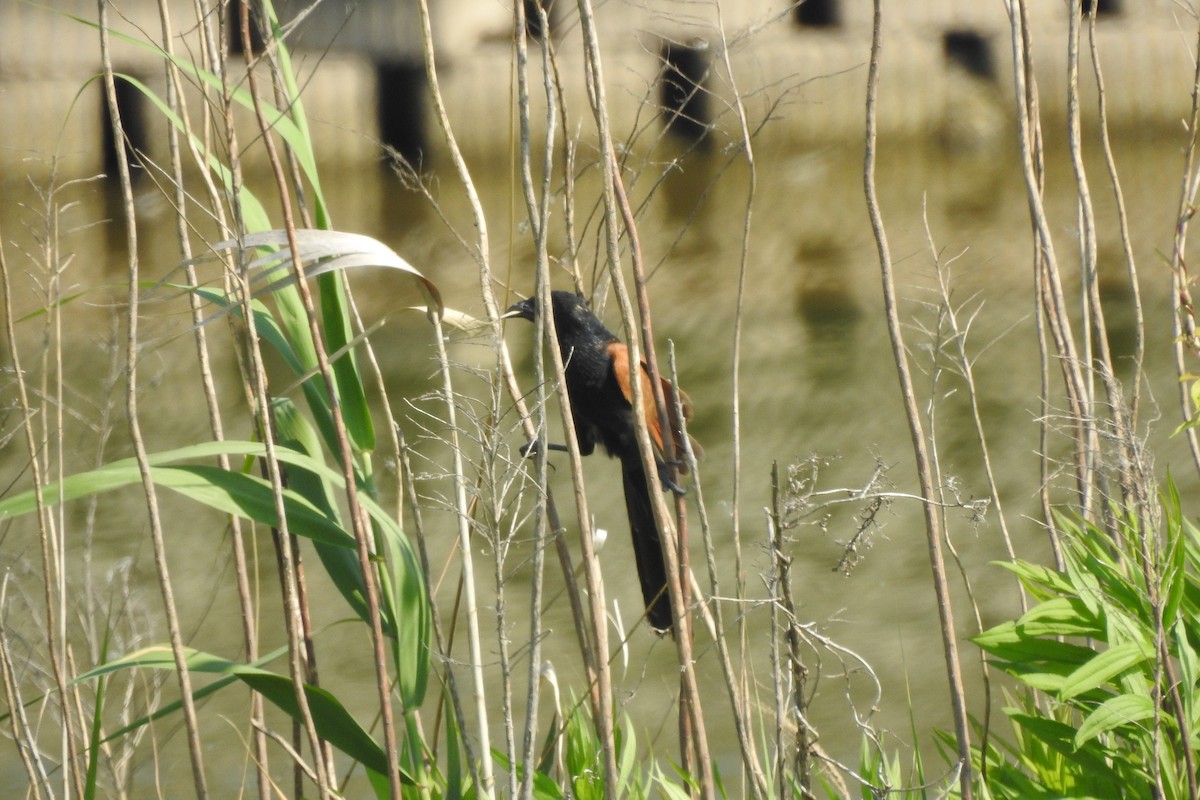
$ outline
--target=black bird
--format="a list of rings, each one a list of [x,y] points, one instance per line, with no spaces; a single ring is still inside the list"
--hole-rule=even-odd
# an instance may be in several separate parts
[[[626,505],[638,574],[648,618],[655,630],[671,630],[674,618],[666,588],[667,576],[649,490],[637,444],[634,424],[628,348],[590,311],[583,297],[567,291],[552,291],[551,300],[560,350],[565,366],[566,384],[581,454],[590,456],[598,442],[621,462]],[[650,436],[656,448],[659,472],[665,487],[682,492],[669,478],[663,458],[663,435],[645,362],[641,369],[643,411]],[[674,410],[671,382],[662,379],[675,453],[683,454],[682,431]],[[535,296],[512,305],[507,314],[534,321],[537,309]],[[691,418],[691,406],[687,396],[680,391],[685,420]],[[686,467],[679,464],[679,472],[686,473]],[[566,449],[560,445],[551,445],[551,449]]]

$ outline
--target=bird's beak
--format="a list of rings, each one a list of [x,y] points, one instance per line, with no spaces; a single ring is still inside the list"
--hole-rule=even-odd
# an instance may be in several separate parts
[[[533,322],[534,317],[536,298],[532,296],[511,306],[505,313],[500,316],[500,319],[515,318],[522,318]]]

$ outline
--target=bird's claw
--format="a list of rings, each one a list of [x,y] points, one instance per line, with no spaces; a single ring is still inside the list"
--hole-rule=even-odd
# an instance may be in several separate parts
[[[659,463],[658,468],[660,481],[664,489],[669,490],[679,496],[686,496],[687,489],[678,485],[670,476],[666,464]]]

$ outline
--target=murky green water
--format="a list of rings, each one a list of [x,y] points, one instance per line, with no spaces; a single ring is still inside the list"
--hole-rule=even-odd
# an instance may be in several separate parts
[[[860,145],[759,153],[746,289],[741,365],[742,480],[741,533],[748,594],[761,599],[768,563],[764,518],[771,468],[819,457],[821,489],[861,488],[882,463],[895,492],[916,492],[910,443],[882,313],[879,271],[862,195]],[[1032,313],[1029,222],[1015,148],[965,156],[907,144],[881,153],[879,184],[910,349],[923,399],[936,398],[932,423],[942,470],[966,500],[988,496],[963,382],[948,372],[928,372],[938,301],[933,251],[947,264],[954,306],[972,319],[968,340],[991,454],[1018,555],[1042,559],[1048,550],[1037,522],[1039,375]],[[845,697],[906,742],[910,705],[920,730],[949,725],[946,683],[919,505],[900,498],[884,509],[851,574],[835,571],[863,505],[851,503],[789,533],[798,614],[817,631],[865,658],[884,686],[876,700],[862,671],[828,651],[812,655],[812,719],[829,751],[853,763],[859,738]],[[650,288],[661,357],[674,341],[683,384],[698,410],[691,430],[707,450],[701,476],[726,595],[733,591],[731,411],[733,327],[747,177],[740,164],[719,175],[720,152],[692,160],[657,189],[641,216],[642,247],[654,274]],[[120,360],[111,353],[124,273],[123,236],[112,224],[73,229],[118,214],[103,183],[65,189],[60,239],[75,256],[62,276],[62,293],[88,289],[63,318],[63,457],[68,471],[91,465],[105,436],[104,460],[128,455]],[[1145,414],[1160,476],[1171,466],[1187,492],[1196,488],[1182,443],[1166,437],[1176,422],[1169,279],[1159,254],[1169,248],[1181,166],[1177,138],[1149,136],[1117,146],[1146,305]],[[438,282],[449,306],[480,313],[476,268],[438,216],[384,170],[329,173],[327,188],[336,226],[381,238]],[[241,646],[227,540],[220,520],[170,496],[163,498],[173,575],[188,637],[201,648],[236,658]],[[168,298],[144,309],[141,408],[151,451],[205,439],[208,430],[184,305]],[[94,609],[119,596],[137,612],[136,639],[123,627],[114,652],[165,639],[141,499],[135,491],[104,496],[91,531]],[[657,754],[674,754],[672,646],[638,630],[616,667],[619,703]],[[506,165],[473,163],[487,210],[494,272],[522,294],[531,290],[531,243]],[[986,625],[1018,610],[1010,579],[991,562],[1004,554],[994,509],[977,525],[964,510],[949,513],[949,532]],[[602,555],[607,591],[629,620],[639,606],[616,464],[598,455],[586,463],[591,509],[611,537]],[[398,314],[372,337],[397,412],[415,416],[403,401],[434,389],[434,351],[420,315]],[[29,262],[41,235],[37,196],[10,179],[0,215],[19,316],[39,306],[36,287],[47,279]],[[1129,360],[1134,329],[1111,197],[1099,162],[1090,165],[1100,225],[1101,278],[1113,348]],[[325,628],[318,641],[321,677],[367,719],[374,702],[368,644],[357,626]],[[241,725],[243,695],[211,701],[204,712],[207,741],[230,746],[208,753],[214,789],[238,785],[244,752],[224,713]],[[155,279],[180,260],[170,212],[147,184],[141,204],[144,275]],[[1053,149],[1048,160],[1048,205],[1061,261],[1072,263],[1076,247],[1073,183],[1064,151]],[[731,770],[735,754],[716,655],[703,634],[696,644],[714,751]],[[40,555],[28,524],[0,527],[0,559],[21,592],[39,595]],[[366,320],[421,301],[411,286],[395,275],[363,273],[352,278]],[[549,611],[545,655],[576,694],[582,687],[569,615],[561,601]],[[227,335],[213,325],[216,374],[232,437],[250,435],[237,410],[241,393]],[[529,547],[519,540],[506,561],[513,647],[523,642]],[[760,701],[771,705],[765,604],[725,608],[746,615]],[[265,643],[278,643],[273,557],[265,532],[258,541]],[[85,509],[71,505],[63,516],[79,607],[84,605]],[[17,434],[0,450],[0,487],[24,488],[29,481],[24,439]],[[55,367],[40,358],[42,319],[33,317],[18,325],[24,368],[39,381]],[[438,576],[456,533],[452,514],[434,509],[425,517]],[[435,188],[448,219],[469,240],[473,234],[463,198],[447,172]],[[599,247],[587,181],[581,187],[582,262],[591,265]],[[316,622],[325,627],[347,616],[345,605],[314,576]],[[524,383],[532,388],[531,331],[513,325],[508,338]],[[38,618],[11,611],[4,623],[37,654]],[[451,351],[464,364],[489,368],[490,349],[462,340]],[[983,712],[976,653],[962,642],[975,715]],[[0,437],[17,429],[10,378],[4,378]],[[967,595],[958,581],[954,594],[960,634],[975,630]],[[569,520],[570,477],[560,468],[551,482]],[[0,784],[20,787],[25,780],[15,758],[5,757]],[[402,425],[422,453],[438,458],[415,422]],[[458,574],[451,568],[439,588],[448,615]],[[426,480],[425,493],[450,495],[448,480]],[[186,779],[186,761],[176,754],[167,774]],[[546,591],[554,597],[562,580],[550,563]],[[460,388],[477,394],[484,384],[463,372]],[[648,173],[633,185],[636,198],[650,190]],[[151,754],[142,749],[142,775],[151,774]],[[496,655],[495,631],[487,630],[488,657]],[[492,549],[479,544],[484,576]],[[707,585],[699,547],[692,561]],[[132,578],[127,594],[116,591],[125,572]],[[491,576],[482,578],[481,597],[491,596]],[[85,666],[98,656],[80,651],[75,656]],[[390,472],[380,463],[385,499]]]

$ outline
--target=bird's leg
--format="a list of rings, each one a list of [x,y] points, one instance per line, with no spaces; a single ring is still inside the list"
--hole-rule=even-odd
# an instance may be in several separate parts
[[[536,455],[539,450],[539,440],[534,440],[521,446],[519,451],[523,457],[528,457],[532,455]],[[554,443],[548,443],[546,446],[547,450],[551,451],[568,452],[566,445]]]
[[[662,485],[664,489],[669,490],[680,496],[687,495],[687,489],[680,486],[671,478],[667,463],[661,461],[657,463],[658,474]]]

